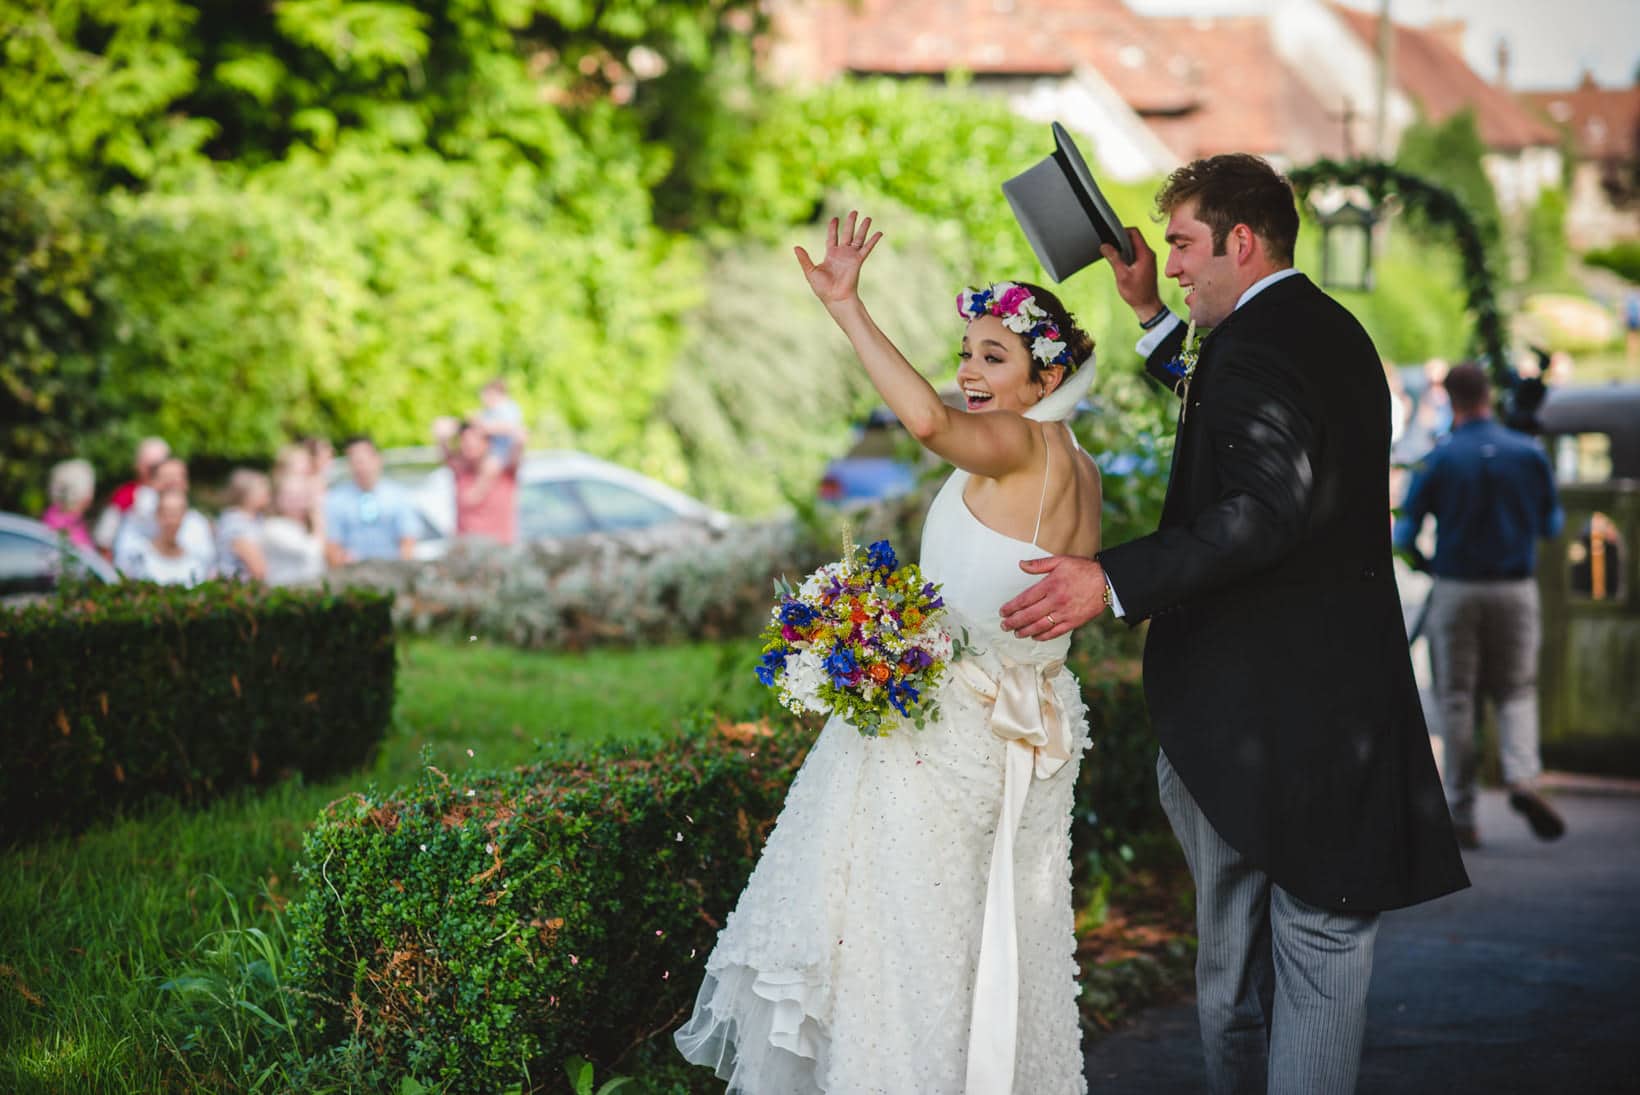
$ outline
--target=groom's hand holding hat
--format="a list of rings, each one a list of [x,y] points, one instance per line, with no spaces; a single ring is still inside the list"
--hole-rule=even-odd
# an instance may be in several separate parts
[[[1158,287],[1157,256],[1137,228],[1128,225],[1126,229],[1134,256],[1131,263],[1124,261],[1118,249],[1107,243],[1100,247],[1101,254],[1110,264],[1118,293],[1142,322],[1152,319],[1163,309]]]

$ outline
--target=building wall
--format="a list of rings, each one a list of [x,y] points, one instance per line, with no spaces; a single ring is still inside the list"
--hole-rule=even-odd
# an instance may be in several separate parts
[[[1611,203],[1601,183],[1602,172],[1599,164],[1591,161],[1581,161],[1574,168],[1568,200],[1566,226],[1568,239],[1573,249],[1579,251],[1608,246],[1619,241],[1640,239],[1640,208],[1617,210]]]

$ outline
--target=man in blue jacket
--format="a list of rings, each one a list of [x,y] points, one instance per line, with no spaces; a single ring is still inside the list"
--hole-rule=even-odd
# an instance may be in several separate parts
[[[1536,540],[1558,536],[1563,522],[1549,459],[1534,442],[1492,420],[1490,384],[1481,366],[1467,363],[1453,368],[1444,380],[1454,415],[1452,432],[1416,469],[1394,531],[1395,544],[1434,576],[1427,624],[1445,755],[1444,782],[1460,846],[1479,847],[1475,818],[1477,763],[1474,732],[1486,697],[1496,705],[1501,763],[1511,806],[1525,817],[1537,836],[1550,841],[1564,834],[1564,821],[1535,788],[1540,773],[1537,671],[1541,629],[1536,569]],[[1436,549],[1432,560],[1424,560],[1414,543],[1429,515],[1436,519]]]

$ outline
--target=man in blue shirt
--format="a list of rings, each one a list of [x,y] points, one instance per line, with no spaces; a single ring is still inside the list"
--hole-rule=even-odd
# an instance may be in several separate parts
[[[346,442],[345,453],[353,479],[330,490],[325,501],[328,560],[333,567],[364,559],[412,558],[415,544],[417,520],[410,497],[394,483],[381,480],[382,459],[372,441],[361,436]]]
[[[1443,778],[1460,845],[1479,847],[1475,818],[1477,771],[1475,730],[1484,698],[1496,706],[1502,768],[1511,806],[1523,815],[1539,838],[1556,839],[1564,833],[1564,821],[1535,788],[1540,772],[1537,673],[1541,628],[1536,572],[1536,540],[1558,536],[1563,520],[1549,460],[1535,442],[1492,421],[1490,384],[1482,367],[1467,363],[1453,368],[1444,380],[1453,412],[1453,431],[1417,466],[1394,531],[1395,544],[1434,576],[1427,623],[1445,757]],[[1424,560],[1415,543],[1427,516],[1437,521],[1434,559]]]

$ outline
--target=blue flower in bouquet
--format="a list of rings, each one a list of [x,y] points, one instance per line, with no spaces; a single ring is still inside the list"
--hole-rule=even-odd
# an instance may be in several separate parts
[[[909,717],[910,713],[906,702],[917,703],[921,697],[917,688],[908,682],[896,681],[891,681],[888,685],[886,690],[889,701],[902,716]]]
[[[898,568],[898,562],[889,540],[884,539],[869,544],[867,562],[870,570],[890,572]]]
[[[765,652],[755,670],[756,675],[759,681],[766,686],[772,686],[777,674],[784,671],[787,651],[780,649]]]
[[[841,647],[832,652],[826,659],[824,664],[835,685],[842,687],[850,684],[858,670],[858,665],[852,649]]]
[[[796,600],[789,600],[780,608],[780,618],[782,623],[788,626],[800,628],[805,627],[812,623],[817,617],[815,610],[808,605]]]
[[[922,590],[922,596],[926,598],[931,598],[930,602],[925,606],[925,610],[929,610],[942,608],[944,604],[942,597],[937,596],[938,587],[933,583],[926,583]]]

